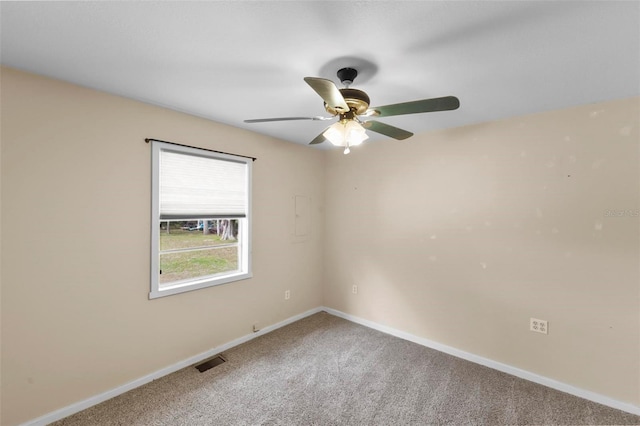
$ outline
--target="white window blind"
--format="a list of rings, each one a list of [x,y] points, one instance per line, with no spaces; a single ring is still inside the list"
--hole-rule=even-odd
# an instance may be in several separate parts
[[[205,157],[177,152],[162,149],[160,155],[159,198],[160,220],[183,219],[228,218],[239,218],[246,217],[248,200],[247,183],[248,176],[246,163]]]

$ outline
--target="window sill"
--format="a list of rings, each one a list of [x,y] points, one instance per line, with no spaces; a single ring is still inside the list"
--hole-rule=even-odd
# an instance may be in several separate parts
[[[153,289],[149,294],[149,299],[154,299],[177,294],[219,285],[227,284],[233,282],[252,278],[252,273],[250,272],[243,273],[242,271],[234,274],[226,275],[223,277],[217,277],[198,280],[194,280],[167,286],[160,289]]]

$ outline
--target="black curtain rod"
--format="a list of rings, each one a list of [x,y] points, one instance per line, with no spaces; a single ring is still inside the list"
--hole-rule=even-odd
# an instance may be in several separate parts
[[[173,142],[167,141],[151,138],[145,138],[145,143],[149,143],[152,141],[160,142],[179,146],[191,148],[201,149],[206,151],[224,154],[237,156],[238,157],[249,158],[253,160],[251,161],[256,161],[257,158],[255,157],[248,156],[236,154],[220,151],[203,148],[186,145]]]

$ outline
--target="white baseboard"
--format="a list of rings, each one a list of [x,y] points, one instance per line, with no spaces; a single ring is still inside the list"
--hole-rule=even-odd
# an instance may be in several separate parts
[[[570,385],[524,370],[467,352],[423,338],[386,326],[364,319],[330,308],[324,307],[323,310],[331,314],[361,325],[419,344],[459,358],[463,359],[539,384],[588,400],[633,414],[640,415],[640,407],[632,404],[619,401],[612,398]]]
[[[51,412],[40,417],[23,423],[22,426],[43,426],[74,414],[150,382],[211,357],[243,343],[309,316],[324,310],[321,306],[291,317],[276,324],[268,326],[257,332],[249,334],[204,352],[186,359],[125,384],[55,411]]]
[[[26,422],[21,426],[43,426],[74,414],[131,390],[208,358],[267,333],[319,312],[323,311],[350,321],[454,356],[561,391],[582,398],[633,414],[640,415],[640,407],[570,385],[505,364],[485,358],[386,326],[367,320],[327,307],[318,307],[264,328],[257,332],[249,334],[164,368],[115,388]]]

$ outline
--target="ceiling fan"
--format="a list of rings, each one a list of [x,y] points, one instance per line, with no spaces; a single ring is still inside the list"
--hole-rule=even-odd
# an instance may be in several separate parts
[[[339,90],[331,80],[314,77],[303,78],[320,96],[324,101],[325,108],[331,117],[316,116],[308,117],[286,117],[243,120],[247,123],[253,123],[279,121],[306,120],[330,120],[338,116],[338,121],[327,128],[309,143],[318,144],[328,140],[334,145],[345,147],[344,153],[348,155],[351,146],[359,145],[368,138],[365,129],[399,140],[410,138],[414,133],[374,120],[367,120],[368,117],[384,117],[409,114],[453,110],[457,109],[460,105],[458,98],[451,96],[413,101],[376,107],[369,107],[370,97],[363,91],[349,87],[357,76],[358,72],[353,68],[342,68],[336,73],[339,79],[345,87]]]

